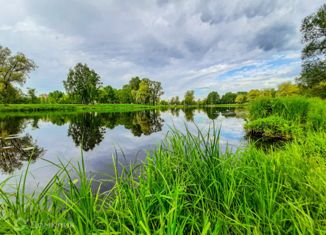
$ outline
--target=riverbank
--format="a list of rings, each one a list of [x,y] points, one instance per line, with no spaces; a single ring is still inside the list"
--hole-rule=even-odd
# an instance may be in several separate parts
[[[195,105],[186,105],[188,106],[180,105],[152,105],[130,104],[92,104],[88,105],[76,104],[10,104],[6,105],[0,104],[0,112],[30,112],[53,111],[61,111],[90,112],[95,111],[116,112],[120,112],[137,111],[153,109],[175,108],[208,107],[240,107],[245,106],[240,104],[222,104],[201,106]]]
[[[90,112],[134,112],[138,111],[158,109],[159,110],[176,109],[193,108],[220,107],[231,108],[236,107],[243,107],[246,105],[238,104],[227,104],[207,105],[203,106],[193,105],[153,105],[131,104],[94,104],[90,105],[72,104],[10,104],[6,105],[0,104],[0,116],[26,116],[26,114],[34,115],[38,113],[55,112]]]
[[[285,234],[323,234],[326,230],[325,220],[326,208],[326,125],[326,111],[325,100],[299,98],[269,99],[258,100],[249,107],[251,121],[264,120],[264,128],[270,117],[282,118],[302,131],[294,132],[290,140],[284,142],[281,147],[272,145],[268,148],[260,148],[255,141],[236,152],[220,150],[219,130],[215,128],[195,134],[188,132],[184,134],[172,129],[166,139],[152,152],[148,156],[142,165],[127,168],[118,173],[119,163],[115,162],[116,167],[115,186],[106,193],[92,192],[93,179],[86,178],[86,167],[82,161],[78,166],[58,166],[59,172],[38,195],[28,195],[24,194],[26,178],[24,174],[15,194],[9,194],[3,191],[6,182],[0,183],[1,214],[0,219],[0,233],[45,234],[89,234],[93,233],[124,234],[266,234],[274,233]],[[249,128],[262,128],[255,122]],[[272,129],[261,129],[268,134]],[[74,170],[77,174],[69,172],[68,168]]]

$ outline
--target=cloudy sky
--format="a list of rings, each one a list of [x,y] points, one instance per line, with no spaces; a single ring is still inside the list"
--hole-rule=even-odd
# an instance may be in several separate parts
[[[115,0],[0,0],[1,5],[0,24],[0,44],[9,48],[14,52],[23,52],[37,63],[38,69],[32,73],[25,87],[35,87],[41,94],[55,89],[63,90],[62,82],[66,77],[68,70],[79,62],[86,63],[102,76],[103,83],[119,88],[135,75],[161,81],[167,98],[173,95],[181,95],[188,89],[194,89],[197,97],[202,97],[212,90],[216,90],[222,94],[228,91],[248,90],[254,88],[276,87],[280,83],[293,79],[300,73],[300,51],[302,47],[300,40],[300,25],[303,18],[313,12],[325,2],[321,0],[189,0],[185,1],[153,0],[136,1]]]

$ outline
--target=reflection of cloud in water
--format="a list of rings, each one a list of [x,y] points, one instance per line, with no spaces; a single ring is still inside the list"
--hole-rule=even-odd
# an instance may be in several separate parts
[[[223,150],[227,144],[234,149],[235,147],[240,146],[243,141],[244,132],[243,128],[244,120],[233,115],[225,118],[220,111],[210,110],[211,118],[217,116],[214,121],[208,117],[206,111],[199,111],[193,110],[186,113],[179,111],[179,115],[172,115],[171,112],[131,114],[120,114],[116,117],[114,114],[90,116],[82,116],[82,121],[66,117],[54,118],[40,119],[37,124],[38,128],[33,128],[31,121],[27,126],[22,133],[27,133],[31,135],[33,139],[37,141],[38,145],[46,150],[44,157],[46,159],[58,163],[59,159],[66,164],[69,161],[75,163],[81,160],[81,156],[80,143],[85,140],[79,136],[83,134],[87,136],[88,133],[102,134],[100,139],[87,138],[89,139],[87,151],[83,153],[87,170],[89,172],[97,178],[101,178],[105,175],[113,175],[113,170],[112,157],[117,150],[118,156],[118,160],[124,164],[139,162],[145,158],[146,154],[146,150],[154,149],[159,144],[171,127],[175,126],[180,131],[185,132],[187,126],[191,132],[196,133],[196,128],[195,124],[204,132],[215,123],[215,127],[221,127],[220,143]],[[30,166],[30,171],[34,176],[28,179],[28,185],[35,186],[36,182],[44,185],[58,170],[48,163],[42,160],[38,160]],[[68,136],[68,131],[74,123],[75,136]],[[8,175],[0,174],[0,180],[4,179]],[[22,169],[15,172],[15,174],[20,174],[24,167]],[[104,127],[104,131],[99,132],[100,128]],[[99,118],[95,121],[90,119],[92,118]],[[189,122],[185,120],[194,120]]]

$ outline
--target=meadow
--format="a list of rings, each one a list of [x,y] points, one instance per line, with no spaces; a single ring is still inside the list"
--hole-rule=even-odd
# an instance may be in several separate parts
[[[15,193],[5,192],[6,180],[0,184],[0,233],[7,234],[15,233],[20,234],[326,234],[326,102],[318,98],[290,97],[292,98],[258,99],[249,105],[249,120],[246,126],[249,142],[247,146],[239,149],[235,152],[227,148],[225,151],[220,148],[219,127],[213,126],[208,130],[198,130],[196,135],[188,131],[184,134],[173,128],[154,152],[149,152],[147,158],[142,164],[125,167],[115,161],[116,170],[114,187],[106,192],[92,190],[94,179],[86,177],[86,167],[83,160],[77,165],[56,164],[58,172],[40,192],[33,194],[25,193],[28,169],[22,174]],[[282,142],[281,146],[272,144],[262,149],[257,143],[262,139],[276,143]],[[122,168],[122,172],[117,169]]]

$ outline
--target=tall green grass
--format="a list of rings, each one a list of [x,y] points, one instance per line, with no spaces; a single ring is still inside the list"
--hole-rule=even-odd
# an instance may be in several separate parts
[[[326,118],[326,101],[316,98],[294,97],[287,97],[285,98],[264,98],[258,99],[250,104],[249,110],[250,112],[250,119],[255,120],[259,118],[265,118],[272,115],[284,118],[285,119],[291,121],[307,124],[316,129],[325,128]]]
[[[283,139],[291,139],[300,133],[304,134],[309,131],[326,131],[326,101],[316,98],[309,98],[299,97],[274,98],[276,99],[268,98],[264,98],[258,99],[250,104],[250,120],[245,126],[248,132],[248,135],[253,138],[272,137],[277,140]]]
[[[218,129],[213,128],[206,133],[199,131],[194,135],[189,132],[183,133],[172,129],[164,141],[154,152],[150,153],[143,164],[125,169],[119,173],[116,167],[116,185],[109,191],[102,194],[98,191],[92,193],[92,179],[87,178],[85,165],[81,162],[77,167],[62,164],[58,165],[59,171],[40,194],[28,195],[24,192],[27,177],[23,175],[16,193],[12,195],[7,193],[3,189],[5,182],[1,185],[0,197],[1,204],[0,233],[41,234],[246,234],[326,234],[326,168],[325,149],[326,143],[325,132],[308,132],[305,139],[296,139],[279,150],[263,151],[251,145],[234,153],[228,149],[222,153],[220,146]]]

